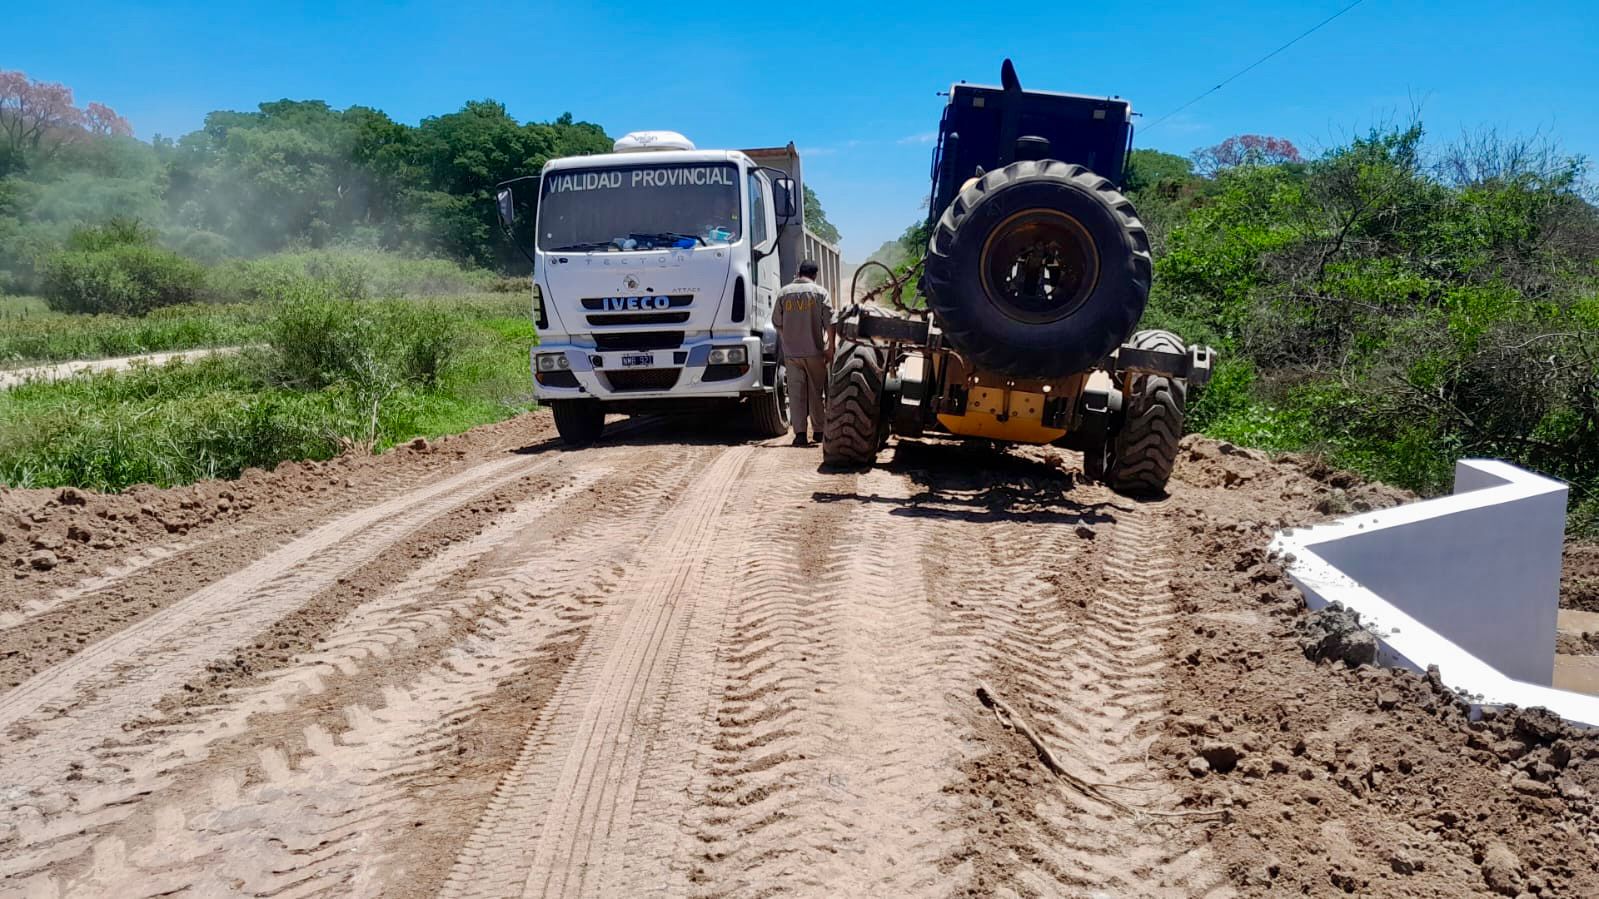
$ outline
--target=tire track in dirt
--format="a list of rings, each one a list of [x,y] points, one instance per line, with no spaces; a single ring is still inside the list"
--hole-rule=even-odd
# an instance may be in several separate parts
[[[121,809],[127,820],[94,842],[95,866],[70,877],[75,893],[116,894],[119,882],[211,891],[221,876],[245,894],[271,893],[288,884],[298,891],[393,895],[394,883],[371,872],[405,870],[415,851],[396,852],[394,833],[412,841],[415,831],[394,822],[424,814],[418,803],[438,781],[451,783],[452,802],[461,802],[462,784],[436,770],[457,759],[490,693],[530,672],[557,670],[629,554],[593,537],[593,529],[635,521],[666,500],[695,466],[663,465],[632,469],[603,492],[611,501],[584,514],[587,526],[547,539],[538,535],[553,506],[601,479],[611,454],[602,449],[587,456],[598,461],[549,497],[520,505],[477,536],[451,547],[385,593],[352,611],[314,650],[196,722],[152,729],[135,743],[102,749],[95,754],[129,771],[117,786],[78,794],[75,812],[23,830],[35,866],[80,854],[104,807],[140,800],[145,804]],[[452,576],[487,555],[487,572],[460,586]],[[276,718],[305,736],[276,744],[270,722]],[[329,720],[328,703],[376,694],[381,701],[350,703]],[[408,657],[424,654],[422,672],[407,677]],[[480,621],[488,624],[452,638],[449,631]],[[488,761],[475,752],[471,764],[479,768]],[[315,844],[315,852],[284,848]],[[155,848],[140,846],[154,832]]]
[[[581,629],[619,579],[619,569],[595,563],[592,546],[548,562],[537,576],[519,572],[493,577],[453,601],[448,613],[487,619],[481,630],[449,648],[438,662],[401,686],[385,686],[381,706],[345,706],[346,727],[336,733],[320,725],[308,725],[298,762],[281,746],[262,747],[252,783],[243,786],[237,774],[222,774],[210,785],[208,806],[199,814],[183,815],[181,801],[154,812],[155,823],[168,822],[133,865],[125,863],[114,871],[99,863],[90,875],[103,895],[128,882],[149,884],[153,894],[182,888],[206,891],[226,884],[243,895],[275,895],[291,888],[298,894],[391,895],[400,846],[393,846],[400,823],[430,812],[418,802],[418,786],[435,778],[442,756],[459,749],[458,733],[503,682],[541,667]],[[125,859],[122,836],[97,840],[96,855],[110,844]]]
[[[742,579],[750,589],[738,602],[726,640],[713,756],[696,792],[693,892],[715,897],[798,893],[812,895],[929,895],[941,892],[936,861],[948,851],[952,834],[941,827],[942,783],[958,775],[959,737],[943,710],[948,681],[937,657],[935,608],[919,590],[925,553],[926,521],[902,514],[909,494],[903,479],[879,470],[833,480],[827,500],[779,526],[815,543],[807,552],[782,544],[753,556]]]
[[[1161,709],[1166,631],[1175,619],[1158,517],[1120,501],[1099,518],[1078,502],[1111,497],[1097,488],[1033,497],[999,471],[812,473],[813,455],[748,444],[742,447],[600,448],[572,455],[558,478],[547,460],[505,459],[329,523],[116,636],[45,672],[80,669],[22,702],[0,695],[5,780],[0,801],[19,813],[0,848],[0,893],[123,895],[608,896],[929,895],[1230,895],[1181,820],[1126,814],[1076,793],[1041,767],[1023,738],[1003,730],[972,694],[986,680],[1078,774],[1138,808],[1171,810],[1177,796],[1144,761]],[[332,609],[296,648],[215,689],[202,683],[207,669],[319,598]],[[499,493],[481,534],[441,530],[438,518],[526,475],[552,484],[549,494]],[[329,586],[349,574],[374,594]]]
[[[44,818],[23,817],[18,837],[24,852],[0,865],[0,877],[78,855],[94,830],[140,811],[138,804],[164,792],[187,766],[204,764],[218,745],[232,739],[244,744],[264,738],[257,720],[268,715],[291,713],[301,703],[324,692],[330,680],[383,673],[370,670],[465,616],[493,611],[476,593],[441,600],[433,595],[442,580],[514,535],[516,528],[530,526],[554,504],[583,489],[599,475],[596,471],[551,494],[548,502],[531,502],[497,522],[497,527],[436,557],[387,594],[359,609],[322,644],[276,673],[264,684],[247,690],[193,721],[135,729],[133,736],[94,747],[62,793],[39,792],[28,801],[35,808],[51,801],[71,803],[60,813]]]
[[[741,488],[745,503],[760,493],[760,485],[740,475],[758,449],[746,445],[722,452],[647,535],[640,537],[641,558],[615,590],[627,600],[605,609],[526,740],[520,754],[461,853],[442,893],[447,897],[535,895],[605,895],[626,869],[627,833],[651,741],[674,725],[693,726],[682,714],[661,716],[675,665],[693,619],[704,615],[714,621],[731,585],[707,583],[707,562],[714,554],[737,553],[739,547],[717,538],[725,535],[724,511]],[[677,706],[692,710],[704,685],[686,684],[690,697]]]
[[[479,494],[516,479],[532,476],[558,464],[560,456],[500,458],[400,497],[356,511],[324,525],[231,575],[45,670],[0,697],[0,750],[7,756],[7,781],[29,787],[47,784],[61,756],[72,756],[117,733],[121,726],[150,711],[164,694],[347,572],[358,567],[433,518]]]
[[[1047,670],[1060,659],[1053,647],[1066,628],[1044,575],[1045,564],[1068,568],[1081,565],[1082,541],[1074,531],[1079,521],[1094,518],[1053,511],[1056,502],[1069,508],[1074,504],[1062,497],[1047,497],[1043,506],[1049,513],[1035,520],[1030,513],[1040,507],[1035,497],[1022,498],[988,489],[941,486],[936,481],[926,508],[935,517],[919,585],[939,613],[935,633],[939,669],[945,674],[944,709],[963,739],[946,784],[940,824],[951,836],[935,868],[944,876],[936,895],[988,895],[994,892],[978,871],[990,841],[988,835],[1013,814],[984,772],[975,769],[986,748],[993,720],[976,715],[975,687],[1013,657],[1026,660],[1027,666]],[[1041,698],[1056,694],[1047,675],[1031,680]]]
[[[781,448],[755,455],[743,475],[759,491],[728,502],[720,524],[726,549],[709,557],[705,583],[716,596],[701,603],[706,608],[689,619],[681,647],[672,657],[669,684],[653,717],[659,722],[647,745],[644,767],[651,774],[640,781],[627,831],[622,863],[601,887],[610,895],[686,895],[697,838],[691,823],[705,801],[703,772],[714,763],[719,663],[730,651],[728,638],[736,606],[748,596],[762,594],[763,586],[750,580],[750,564],[775,553],[804,553],[813,537],[826,543],[829,524],[825,515],[820,522],[811,497],[827,478],[812,471],[814,456]],[[792,525],[803,520],[805,526],[797,531]]]
[[[1147,763],[1148,748],[1158,734],[1165,653],[1163,634],[1176,615],[1167,584],[1173,565],[1160,554],[1160,538],[1144,510],[1118,506],[1113,527],[1101,525],[1093,547],[1098,563],[1069,547],[1079,540],[1064,525],[1007,526],[994,539],[1037,547],[1026,564],[1037,575],[1011,594],[982,605],[984,678],[1030,723],[1071,772],[1134,807],[1163,811],[1173,809],[1177,795]],[[1118,896],[1184,897],[1232,895],[1224,880],[1209,870],[1208,853],[1193,847],[1180,820],[1127,814],[1076,792],[1041,767],[1022,738],[1004,733],[993,717],[966,700],[971,727],[996,747],[968,762],[967,817],[981,834],[946,863],[964,870],[970,893],[1074,894],[1099,891]]]
[[[283,463],[274,473],[249,472],[237,483],[214,482],[207,488],[177,488],[163,492],[183,496],[176,526],[163,517],[174,512],[172,496],[154,497],[135,514],[126,502],[120,512],[102,507],[80,521],[95,533],[120,518],[179,527],[178,532],[142,546],[46,593],[28,584],[13,604],[0,600],[0,692],[9,689],[119,629],[128,627],[207,584],[239,570],[247,562],[260,558],[355,507],[387,501],[482,463],[484,456],[504,457],[507,445],[547,451],[553,448],[548,417],[534,415],[441,444],[450,448],[397,448],[380,456],[343,458],[326,463]],[[652,427],[656,420],[634,418],[615,424],[609,433],[611,440]],[[204,509],[219,498],[225,504],[210,527]]]
[[[229,552],[238,544],[245,546],[267,543],[278,544],[264,550],[263,555],[294,538],[286,531],[308,516],[304,508],[285,507],[251,517],[247,523],[234,525],[219,531],[149,547],[99,573],[55,590],[47,596],[29,601],[11,611],[0,612],[0,634],[20,628],[44,616],[62,611],[86,599],[101,595],[111,598],[130,593],[154,592],[157,583],[150,576],[158,570],[182,565],[186,559]],[[404,477],[368,487],[362,498],[368,504],[387,501],[415,489],[429,478]],[[320,511],[325,518],[327,510],[319,509],[312,512],[313,517]]]

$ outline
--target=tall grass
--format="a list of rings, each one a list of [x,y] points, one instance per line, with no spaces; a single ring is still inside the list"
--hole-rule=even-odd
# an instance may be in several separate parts
[[[141,483],[173,485],[211,477],[231,477],[250,466],[268,467],[286,459],[321,459],[353,448],[380,449],[420,436],[454,433],[532,408],[527,350],[534,336],[522,302],[502,296],[451,299],[425,303],[350,301],[313,288],[270,306],[245,307],[260,311],[255,333],[262,345],[241,354],[24,386],[0,393],[0,483],[22,486],[77,486],[110,491]]]
[[[284,458],[328,458],[337,447],[324,430],[347,416],[336,397],[263,389],[247,367],[234,360],[211,359],[185,364],[141,368],[126,374],[102,374],[49,384],[24,385],[0,395],[0,481],[17,486],[71,485],[99,489],[117,489],[138,483],[168,485],[233,475],[252,465],[271,465]]]
[[[211,270],[209,292],[214,298],[224,301],[280,300],[290,297],[309,283],[320,285],[340,297],[354,299],[435,297],[496,290],[504,280],[492,272],[464,268],[446,259],[412,258],[387,251],[351,249],[288,251],[250,260],[233,260]]]
[[[122,356],[205,347],[241,345],[262,342],[279,306],[273,303],[202,304],[164,308],[141,317],[107,315],[89,316],[53,314],[32,298],[0,297],[0,369],[72,360]],[[436,298],[426,301],[449,317],[476,320],[491,318],[527,320],[528,302],[525,297],[504,293],[480,293]],[[298,296],[321,288],[303,283],[285,292]]]
[[[51,317],[59,315],[51,310],[43,298],[23,295],[0,295],[0,327],[10,327],[14,322],[32,318]]]
[[[150,310],[145,314],[70,315],[52,311],[42,298],[0,296],[0,368],[33,364],[257,342],[263,339],[276,305],[314,294],[346,299],[435,300],[452,310],[466,303],[479,318],[491,308],[496,315],[527,316],[529,287],[525,279],[505,278],[488,271],[467,269],[447,260],[411,258],[378,250],[344,248],[285,252],[250,260],[229,260],[208,270],[201,293],[206,301]],[[416,365],[427,366],[426,356],[439,353],[438,345],[414,359]],[[90,228],[79,235],[85,239],[94,238],[100,231]],[[434,318],[433,330],[440,334],[440,319]]]
[[[144,316],[31,314],[14,318],[0,316],[0,368],[70,360],[133,355],[170,350],[244,344],[258,339],[272,311],[269,307],[244,305],[192,305],[163,308]]]

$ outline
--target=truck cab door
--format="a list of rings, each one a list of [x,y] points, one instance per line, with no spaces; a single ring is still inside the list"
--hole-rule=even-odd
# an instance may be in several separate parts
[[[751,171],[748,177],[750,247],[752,251],[752,259],[758,254],[762,254],[759,259],[752,262],[751,272],[753,304],[751,320],[753,325],[760,326],[770,321],[776,295],[781,286],[780,257],[777,251],[777,229],[769,181],[763,173]]]

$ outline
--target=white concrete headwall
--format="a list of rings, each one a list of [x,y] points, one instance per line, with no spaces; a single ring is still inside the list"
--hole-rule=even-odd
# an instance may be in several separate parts
[[[1599,725],[1599,697],[1551,689],[1567,489],[1565,485],[1495,460],[1463,460],[1457,465],[1455,494],[1278,534],[1272,545],[1313,609],[1337,601],[1356,611],[1381,643],[1381,661],[1421,670],[1437,664],[1446,684],[1475,697],[1478,704],[1543,705],[1573,720]]]
[[[1402,609],[1511,678],[1548,685],[1552,683],[1558,598],[1567,488],[1561,484],[1494,461],[1466,460],[1457,464],[1455,495],[1355,519],[1354,533],[1345,532],[1313,543],[1319,555],[1354,580]]]

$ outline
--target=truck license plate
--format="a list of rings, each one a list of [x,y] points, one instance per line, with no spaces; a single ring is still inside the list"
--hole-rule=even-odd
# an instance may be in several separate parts
[[[621,358],[621,362],[624,367],[646,367],[653,366],[655,358],[653,354],[624,354]]]

